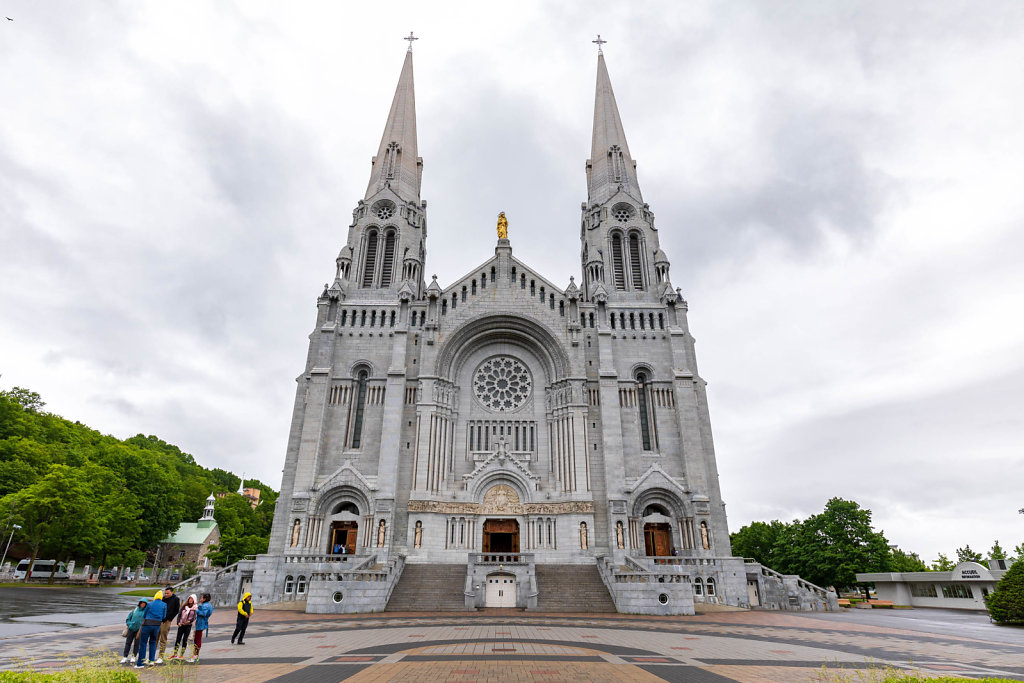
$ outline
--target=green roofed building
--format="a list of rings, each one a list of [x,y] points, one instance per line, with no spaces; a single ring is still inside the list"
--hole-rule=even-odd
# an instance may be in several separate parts
[[[161,564],[174,567],[183,567],[191,562],[202,568],[206,568],[210,565],[207,556],[210,546],[218,544],[220,539],[220,532],[214,516],[215,497],[212,493],[207,499],[203,516],[195,523],[183,522],[175,532],[160,542],[160,552]]]

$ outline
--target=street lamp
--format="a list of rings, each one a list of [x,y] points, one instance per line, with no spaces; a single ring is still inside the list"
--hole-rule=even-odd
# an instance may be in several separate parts
[[[3,566],[6,559],[6,555],[9,549],[15,531],[22,528],[19,524],[14,524],[7,544],[4,551],[2,560],[0,560],[0,567]]]

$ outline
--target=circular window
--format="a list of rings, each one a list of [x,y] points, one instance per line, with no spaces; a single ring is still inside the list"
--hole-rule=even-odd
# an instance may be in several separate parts
[[[339,591],[335,591],[332,597],[333,601],[333,602],[338,603],[342,602],[343,598],[343,593]]]
[[[669,599],[668,595],[664,593],[660,593],[662,594],[659,594],[658,599],[659,603],[663,605],[668,603]]]
[[[372,209],[372,213],[381,220],[387,220],[394,216],[396,212],[396,207],[394,203],[389,200],[382,200],[374,205]]]
[[[473,383],[474,393],[478,400],[487,408],[494,411],[503,412],[519,409],[530,395],[532,388],[532,382],[529,371],[521,361],[507,356],[500,356],[486,360],[475,372]]]
[[[620,203],[615,205],[612,209],[612,217],[623,223],[627,222],[634,214],[633,208],[629,205],[624,203]]]

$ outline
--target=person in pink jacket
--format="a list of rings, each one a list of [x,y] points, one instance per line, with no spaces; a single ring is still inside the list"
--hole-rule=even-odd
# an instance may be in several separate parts
[[[187,649],[188,639],[197,615],[197,609],[198,605],[196,595],[192,594],[188,598],[177,615],[176,621],[178,628],[173,653],[170,659],[183,658],[187,655]],[[181,650],[181,655],[179,655],[179,646]]]

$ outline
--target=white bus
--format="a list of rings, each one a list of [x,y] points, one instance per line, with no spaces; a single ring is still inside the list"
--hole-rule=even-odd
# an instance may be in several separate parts
[[[41,560],[37,559],[32,567],[31,579],[48,579],[54,570],[55,560]],[[29,568],[30,560],[24,559],[19,562],[15,572],[15,580],[23,580]],[[54,579],[68,579],[69,575],[66,567],[63,562],[56,562],[57,567],[53,575]]]

